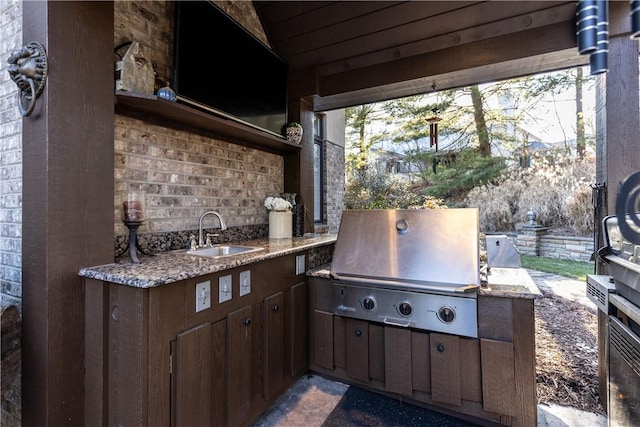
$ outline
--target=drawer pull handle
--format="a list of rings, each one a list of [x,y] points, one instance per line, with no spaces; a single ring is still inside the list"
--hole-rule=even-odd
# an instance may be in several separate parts
[[[249,318],[245,318],[242,322],[243,325],[245,326],[249,326],[251,323],[251,319]]]
[[[278,304],[274,304],[272,307],[272,309],[274,312],[278,312],[279,310],[279,306]]]

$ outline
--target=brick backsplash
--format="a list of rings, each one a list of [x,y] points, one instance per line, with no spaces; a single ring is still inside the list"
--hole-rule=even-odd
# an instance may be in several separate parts
[[[152,125],[139,120],[117,115],[115,127],[115,186],[116,194],[114,208],[116,236],[126,234],[127,230],[120,219],[120,201],[118,196],[125,190],[140,189],[146,192],[146,220],[138,232],[168,232],[197,229],[199,215],[207,210],[216,210],[222,215],[229,227],[267,224],[267,212],[263,205],[265,197],[283,192],[284,161],[281,156],[185,132]]]

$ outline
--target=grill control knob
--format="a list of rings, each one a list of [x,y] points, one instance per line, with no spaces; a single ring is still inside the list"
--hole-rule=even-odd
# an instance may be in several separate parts
[[[403,302],[398,305],[397,310],[401,315],[406,316],[410,316],[412,313],[412,309],[413,311],[411,304],[407,302]]]
[[[444,306],[446,307],[441,307],[438,312],[438,316],[440,320],[446,323],[450,323],[454,321],[455,317],[455,312],[452,308],[448,307]]]
[[[370,311],[374,309],[376,304],[375,299],[372,297],[365,297],[362,301],[362,306],[366,311]]]

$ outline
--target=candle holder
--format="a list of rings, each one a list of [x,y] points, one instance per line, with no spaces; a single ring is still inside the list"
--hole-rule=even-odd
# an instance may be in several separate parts
[[[144,221],[145,217],[145,193],[138,191],[127,191],[122,196],[122,213],[121,218],[125,225],[129,229],[128,246],[115,256],[117,257],[123,254],[128,249],[133,263],[140,263],[137,253],[137,250],[146,255],[154,255],[142,249],[138,241],[137,231]]]

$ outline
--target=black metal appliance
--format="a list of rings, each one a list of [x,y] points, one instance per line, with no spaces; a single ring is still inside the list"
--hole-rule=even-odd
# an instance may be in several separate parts
[[[477,291],[480,286],[479,249],[479,215],[477,209],[440,209],[436,210],[351,210],[343,212],[331,266],[334,314],[398,326],[448,333],[462,336],[477,337]]]
[[[608,276],[587,276],[587,295],[606,316],[605,334],[606,340],[598,344],[605,347],[604,352],[600,352],[606,363],[606,374],[599,379],[607,381],[606,394],[609,426],[623,426],[640,425],[640,245],[632,243],[626,236],[631,231],[638,233],[637,214],[633,214],[636,218],[624,217],[625,224],[619,224],[620,218],[613,216],[606,217],[603,221],[603,228],[606,247],[598,251],[601,259],[605,262]],[[621,227],[627,231],[622,233]]]

